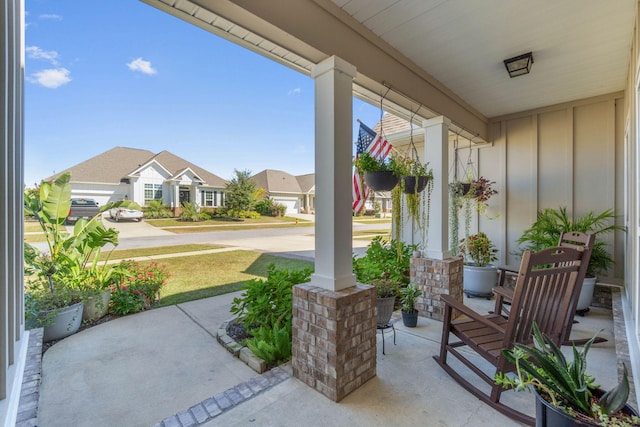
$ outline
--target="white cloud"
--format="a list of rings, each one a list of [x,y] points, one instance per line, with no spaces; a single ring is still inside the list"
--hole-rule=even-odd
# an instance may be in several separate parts
[[[156,74],[157,71],[153,68],[150,61],[145,61],[141,57],[134,60],[127,64],[129,69],[136,72],[140,72],[144,74],[151,75]]]
[[[45,51],[40,48],[36,46],[28,46],[25,50],[29,58],[36,59],[43,59],[48,61],[52,63],[52,65],[58,65],[58,60],[57,62],[58,54],[56,51]]]
[[[289,90],[288,95],[290,95],[299,96],[301,93],[301,89],[302,88],[298,87],[291,90]]]
[[[68,83],[72,80],[69,76],[70,75],[70,71],[64,68],[57,68],[55,69],[48,69],[34,73],[33,73],[29,79],[29,81],[33,83],[38,84],[47,88],[54,89],[59,87]]]
[[[53,20],[61,21],[62,20],[62,16],[55,14],[42,14],[38,16],[40,19]]]

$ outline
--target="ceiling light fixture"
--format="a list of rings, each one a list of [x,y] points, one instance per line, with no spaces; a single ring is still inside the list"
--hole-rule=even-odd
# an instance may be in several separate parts
[[[534,61],[533,60],[532,52],[528,52],[528,53],[504,60],[505,66],[511,78],[526,74],[528,74]]]

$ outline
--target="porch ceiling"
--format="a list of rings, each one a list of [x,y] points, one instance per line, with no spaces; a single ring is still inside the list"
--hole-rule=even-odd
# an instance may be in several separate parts
[[[599,0],[547,0],[525,1],[500,0],[277,0],[141,0],[185,20],[308,74],[313,65],[334,53],[357,66],[356,96],[375,101],[391,86],[388,110],[405,117],[421,105],[418,116],[427,118],[442,114],[448,116],[459,129],[470,135],[486,137],[488,118],[531,109],[624,90],[629,64],[636,0],[616,0],[615,5]],[[511,79],[504,68],[503,59],[533,51],[534,63],[530,74]]]

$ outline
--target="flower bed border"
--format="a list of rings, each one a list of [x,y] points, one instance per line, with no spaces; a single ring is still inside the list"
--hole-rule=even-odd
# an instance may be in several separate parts
[[[227,334],[227,330],[230,324],[234,324],[237,323],[237,317],[232,318],[224,321],[218,329],[216,336],[218,342],[234,356],[238,358],[259,374],[261,374],[267,371],[267,362],[259,358],[247,347],[240,344]]]

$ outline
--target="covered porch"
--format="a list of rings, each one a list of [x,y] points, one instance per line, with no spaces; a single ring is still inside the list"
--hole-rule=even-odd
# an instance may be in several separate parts
[[[592,210],[614,209],[629,232],[613,236],[608,243],[616,260],[616,269],[600,281],[621,286],[621,309],[624,313],[634,379],[640,369],[638,327],[640,308],[640,231],[638,171],[638,1],[622,0],[614,8],[603,2],[577,0],[520,4],[505,0],[478,2],[367,1],[285,0],[274,3],[245,0],[142,0],[151,5],[313,77],[316,83],[316,268],[311,285],[320,291],[340,293],[356,286],[351,270],[351,158],[353,150],[352,96],[384,105],[384,109],[415,123],[425,136],[424,158],[435,168],[436,184],[427,253],[433,259],[447,259],[447,189],[450,168],[449,149],[455,137],[468,143],[480,174],[498,182],[498,194],[489,207],[492,220],[478,216],[475,226],[497,242],[502,263],[514,263],[511,255],[521,231],[534,220],[537,209],[565,206],[576,216]],[[17,382],[26,353],[22,295],[22,128],[22,6],[7,0],[0,5],[3,28],[4,107],[1,111],[4,151],[0,155],[1,185],[5,209],[0,236],[0,313],[4,319],[0,333],[0,421],[10,422],[16,407]],[[530,74],[509,79],[502,60],[531,51],[535,59]]]

